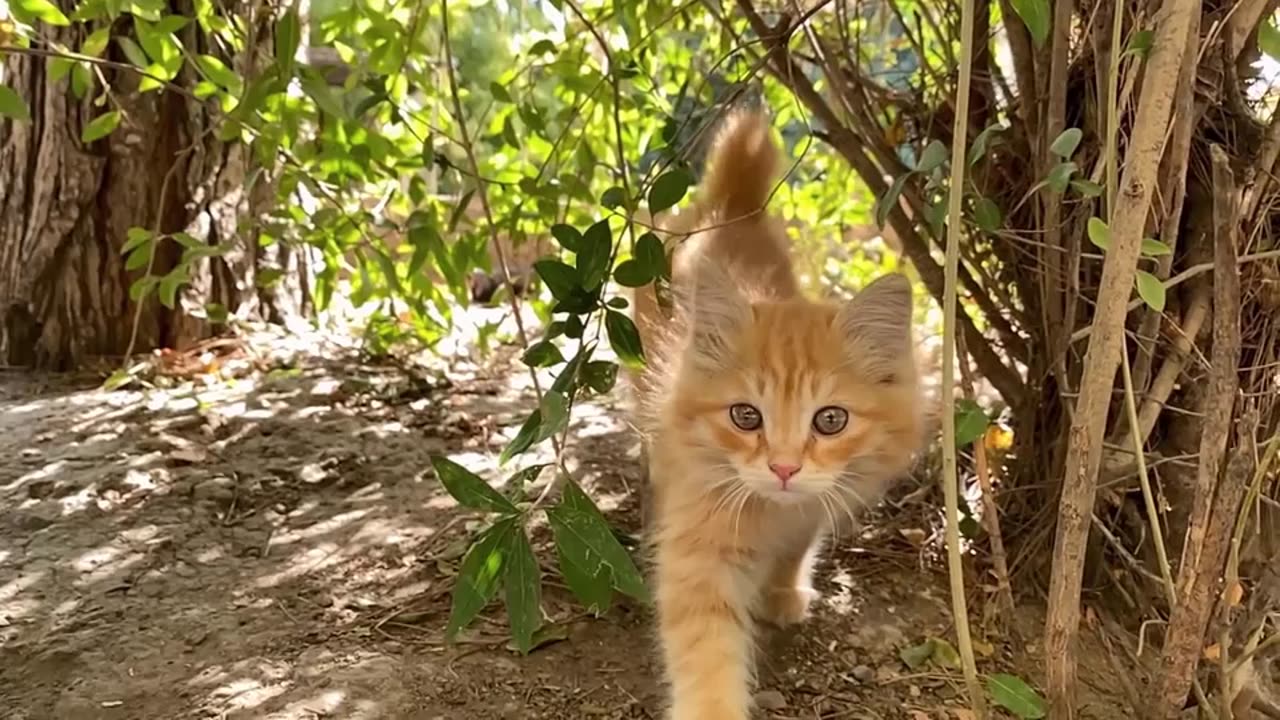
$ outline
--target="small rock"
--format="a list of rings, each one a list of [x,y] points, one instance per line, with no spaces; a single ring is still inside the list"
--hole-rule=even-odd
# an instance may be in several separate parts
[[[230,500],[234,495],[234,482],[231,478],[220,476],[203,481],[194,487],[193,494],[196,500],[223,501]]]
[[[53,494],[55,490],[55,482],[50,479],[43,479],[28,483],[27,490],[28,497],[37,500],[46,498]]]
[[[755,698],[756,705],[765,710],[780,710],[786,708],[788,703],[785,697],[779,692],[775,690],[767,690],[756,693]]]
[[[877,672],[872,668],[866,665],[858,665],[853,668],[852,673],[853,677],[860,683],[866,683],[874,681]]]
[[[326,480],[329,476],[328,469],[321,463],[308,463],[301,468],[298,472],[298,478],[303,482],[309,484],[317,484]]]
[[[37,448],[30,447],[24,448],[20,451],[20,458],[26,463],[33,464],[41,460],[43,456],[43,452]]]

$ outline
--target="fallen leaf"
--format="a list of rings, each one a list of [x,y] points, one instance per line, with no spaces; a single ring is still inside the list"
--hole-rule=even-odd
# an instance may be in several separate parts
[[[994,451],[1008,451],[1012,446],[1014,435],[1012,431],[997,424],[993,423],[988,427],[984,441],[987,449]]]
[[[208,455],[206,451],[196,446],[192,446],[177,449],[170,453],[170,459],[180,463],[193,464],[203,463],[207,459]]]
[[[1208,661],[1218,661],[1221,657],[1221,647],[1217,642],[1205,647],[1202,654],[1204,659]]]
[[[976,720],[976,714],[971,710],[963,708],[954,708],[950,710],[957,720]]]
[[[1226,596],[1228,607],[1235,607],[1241,604],[1244,594],[1244,588],[1241,581],[1237,580],[1227,589]]]
[[[899,653],[899,657],[909,669],[915,670],[921,667],[932,657],[934,650],[934,646],[932,641],[927,640],[921,644],[904,648]]]
[[[917,547],[923,545],[927,537],[926,533],[923,529],[915,528],[907,528],[898,530],[902,537]]]
[[[980,640],[972,640],[972,647],[977,654],[985,658],[991,657],[995,651],[994,645]]]

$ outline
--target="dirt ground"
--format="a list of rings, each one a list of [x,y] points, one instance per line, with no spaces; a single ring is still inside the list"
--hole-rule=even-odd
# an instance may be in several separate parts
[[[603,618],[586,617],[557,582],[549,545],[538,547],[547,583],[543,608],[552,641],[524,658],[507,647],[504,610],[495,603],[457,645],[442,639],[453,575],[478,516],[460,512],[431,475],[428,456],[439,452],[497,479],[496,455],[529,408],[529,381],[509,347],[482,361],[464,361],[465,347],[435,370],[415,372],[362,362],[347,344],[296,331],[261,335],[230,356],[216,348],[174,379],[107,392],[100,377],[49,377],[0,370],[0,717],[12,720],[212,718],[634,719],[662,717],[662,696],[650,612],[621,601]],[[761,683],[762,718],[965,720],[959,673],[933,664],[912,671],[899,653],[931,637],[951,636],[945,579],[912,534],[880,529],[874,516],[863,534],[829,551],[820,571],[824,599],[812,620],[790,638],[770,638]],[[577,410],[569,465],[619,528],[638,533],[639,451],[616,397]],[[1016,638],[1038,638],[1041,619],[1031,607],[1001,635],[986,635],[981,671],[1012,671],[1037,681],[1039,649]],[[1086,663],[1084,680],[1101,697],[1086,702],[1085,717],[1127,718],[1105,663]],[[918,481],[908,479],[900,506],[880,509],[885,527],[936,526],[937,509],[909,500]]]

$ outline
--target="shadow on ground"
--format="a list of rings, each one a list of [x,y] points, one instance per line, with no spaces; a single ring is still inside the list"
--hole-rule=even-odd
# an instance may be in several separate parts
[[[537,532],[548,585],[543,611],[559,640],[522,659],[507,648],[503,610],[494,605],[457,645],[443,641],[452,576],[480,517],[460,511],[430,474],[429,455],[441,452],[489,477],[498,477],[496,455],[530,408],[529,382],[507,349],[484,363],[457,362],[447,371],[414,378],[399,370],[362,364],[351,354],[254,353],[257,370],[214,382],[220,371],[166,388],[108,392],[67,377],[0,375],[0,716],[14,719],[151,718],[412,718],[466,720],[501,718],[660,718],[662,706],[650,619],[644,608],[620,603],[603,619],[586,618],[557,584],[545,533]],[[825,602],[811,626],[784,643],[766,664],[763,705],[778,718],[962,718],[958,679],[949,671],[908,672],[898,658],[899,649],[948,632],[945,591],[908,542],[880,537],[876,553],[842,547],[826,565]],[[613,400],[606,397],[576,411],[570,465],[617,525],[632,532],[639,529],[637,446]]]

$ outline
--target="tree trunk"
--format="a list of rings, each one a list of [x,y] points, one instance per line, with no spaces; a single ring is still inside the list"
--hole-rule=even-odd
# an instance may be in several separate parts
[[[104,57],[122,67],[96,66],[110,87],[106,107],[95,106],[96,86],[78,100],[67,79],[51,80],[44,56],[10,55],[4,63],[4,78],[31,106],[31,123],[0,122],[0,340],[0,363],[66,370],[93,356],[121,357],[131,349],[182,348],[211,334],[212,326],[204,311],[214,303],[240,318],[275,314],[263,306],[254,278],[261,259],[253,219],[267,209],[275,194],[264,173],[255,172],[246,146],[220,142],[215,132],[217,102],[196,100],[188,91],[199,79],[187,65],[167,88],[139,93],[140,75],[122,66],[128,62],[113,41]],[[131,226],[163,234],[185,232],[199,241],[228,248],[219,256],[193,262],[190,283],[181,290],[173,310],[158,303],[154,291],[139,304],[130,299],[129,286],[147,273],[147,268],[127,270],[121,252]],[[88,145],[80,140],[83,127],[113,106],[123,116],[118,130]],[[151,274],[163,275],[177,264],[182,248],[170,239],[158,243]],[[43,26],[45,39],[75,48],[81,44],[84,28]],[[190,52],[216,54],[194,22],[178,33]],[[71,15],[73,2],[59,0],[63,10]]]

